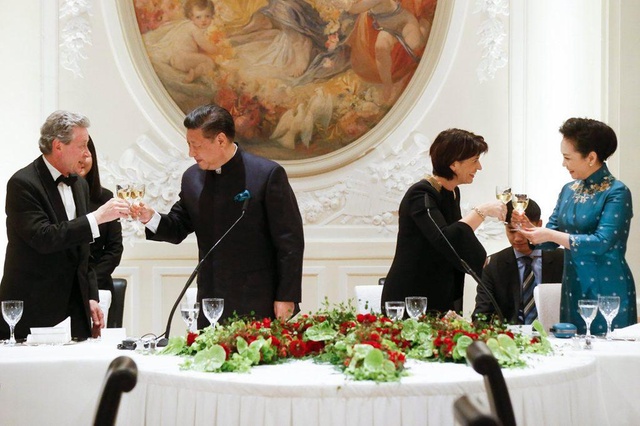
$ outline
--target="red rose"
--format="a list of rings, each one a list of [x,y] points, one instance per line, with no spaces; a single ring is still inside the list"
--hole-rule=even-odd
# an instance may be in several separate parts
[[[306,355],[306,351],[307,351],[305,342],[299,339],[290,342],[289,347],[289,351],[293,357],[298,358],[304,357]]]
[[[189,332],[187,336],[187,342],[186,340],[187,346],[191,346],[195,341],[195,340],[198,336],[198,333],[190,332]]]

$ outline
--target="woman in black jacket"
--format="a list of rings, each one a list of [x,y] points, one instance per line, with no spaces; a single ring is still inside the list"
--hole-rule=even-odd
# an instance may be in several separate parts
[[[461,129],[449,129],[440,133],[429,149],[433,167],[433,175],[429,175],[409,188],[399,206],[399,225],[395,257],[385,281],[381,301],[383,313],[385,301],[404,301],[407,296],[427,296],[428,311],[446,312],[450,310],[461,312],[465,270],[441,234],[444,234],[458,253],[477,274],[481,275],[486,253],[483,247],[474,234],[475,229],[489,216],[504,222],[507,207],[498,200],[476,206],[462,218],[460,206],[460,191],[457,185],[473,183],[476,171],[481,170],[480,156],[488,151],[488,146],[482,137]],[[428,209],[433,219],[427,214]]]

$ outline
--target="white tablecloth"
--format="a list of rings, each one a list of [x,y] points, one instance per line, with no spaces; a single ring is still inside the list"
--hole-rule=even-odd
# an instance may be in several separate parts
[[[247,374],[218,374],[181,371],[177,357],[141,355],[130,351],[119,351],[103,344],[86,342],[80,344],[56,347],[0,347],[0,425],[85,425],[91,423],[103,377],[109,362],[117,356],[125,354],[133,357],[139,368],[138,384],[133,391],[123,396],[118,419],[119,425],[354,425],[453,425],[453,401],[462,394],[485,396],[483,378],[466,365],[408,362],[410,375],[398,383],[351,382],[330,366],[301,361],[281,365],[256,367]],[[568,346],[557,356],[535,358],[530,368],[504,370],[518,425],[567,425],[634,424],[638,417],[636,404],[640,379],[640,342],[599,342],[593,352],[577,351]],[[629,395],[622,390],[630,387],[636,387]]]

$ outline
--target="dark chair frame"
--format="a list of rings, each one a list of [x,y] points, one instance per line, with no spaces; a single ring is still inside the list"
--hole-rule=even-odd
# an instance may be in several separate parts
[[[466,350],[467,359],[476,372],[484,376],[485,388],[486,386],[491,411],[500,421],[503,426],[515,426],[516,422],[507,386],[499,364],[486,344],[481,341],[474,341]]]
[[[117,415],[121,399],[122,393],[131,391],[136,386],[138,370],[136,363],[130,358],[126,356],[121,356],[114,359],[110,364],[107,370],[103,384],[94,420],[94,426],[114,426]]]
[[[467,395],[463,395],[454,402],[454,415],[456,422],[464,426],[501,426],[502,424],[497,417],[489,413],[485,413],[479,405],[470,399]]]
[[[125,296],[127,285],[127,280],[122,278],[113,278],[113,288],[111,305],[109,309],[107,324],[107,328],[121,328],[123,324],[124,308]]]

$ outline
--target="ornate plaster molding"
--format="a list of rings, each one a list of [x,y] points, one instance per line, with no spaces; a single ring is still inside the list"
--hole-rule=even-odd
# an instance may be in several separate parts
[[[80,66],[80,60],[87,58],[84,49],[86,45],[91,45],[91,27],[87,18],[91,13],[92,0],[65,0],[61,2],[59,14],[60,26],[60,65],[73,73],[75,77],[83,78],[83,73]]]
[[[478,44],[483,48],[482,59],[477,69],[477,75],[480,82],[486,81],[494,78],[497,71],[507,65],[508,59],[505,45],[506,35],[505,27],[502,17],[509,15],[509,0],[476,0],[474,13],[484,13],[486,18],[481,25],[477,33],[481,36]]]

